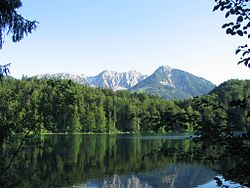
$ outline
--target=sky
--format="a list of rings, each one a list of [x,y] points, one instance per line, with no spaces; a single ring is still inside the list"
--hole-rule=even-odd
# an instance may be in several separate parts
[[[13,43],[9,36],[5,36],[5,42],[0,53],[0,64],[12,63],[10,68],[12,77],[20,78],[24,75],[31,76],[46,73],[57,73],[66,72],[72,74],[84,74],[88,76],[94,76],[104,70],[111,70],[121,72],[136,70],[144,74],[152,74],[158,67],[163,65],[183,70],[206,79],[218,85],[223,82],[230,79],[250,79],[250,69],[237,63],[240,57],[235,55],[235,51],[238,46],[246,43],[247,38],[228,36],[221,27],[226,21],[223,13],[212,11],[215,4],[214,0],[180,0],[176,1],[170,0],[22,0],[24,6],[17,11],[27,19],[39,21],[38,29],[18,43]]]

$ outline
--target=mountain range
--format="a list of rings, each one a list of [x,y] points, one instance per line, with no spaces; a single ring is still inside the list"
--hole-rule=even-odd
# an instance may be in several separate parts
[[[206,94],[212,90],[216,86],[214,84],[207,80],[189,73],[182,70],[177,69],[173,69],[168,66],[161,66],[152,74],[148,76],[144,75],[137,71],[120,72],[112,71],[105,70],[95,76],[87,76],[83,74],[77,75],[72,75],[68,73],[46,74],[37,75],[36,77],[40,78],[57,79],[68,79],[72,80],[77,83],[88,86],[104,88],[109,88],[115,91],[120,90],[128,90],[132,92],[144,92],[153,95],[157,95],[162,97],[166,99],[174,99],[187,98],[201,95]]]

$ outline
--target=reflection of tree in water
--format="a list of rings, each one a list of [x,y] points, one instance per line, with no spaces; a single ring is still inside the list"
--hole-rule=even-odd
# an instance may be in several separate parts
[[[190,181],[190,178],[195,180],[190,183],[191,187],[197,184],[199,169],[192,168],[189,166],[176,166],[171,164],[178,162],[178,154],[169,158],[158,155],[146,156],[143,161],[142,157],[165,145],[171,147],[182,149],[186,151],[193,148],[192,143],[186,140],[158,140],[134,138],[129,138],[112,135],[56,135],[52,136],[46,136],[42,138],[42,149],[31,145],[27,145],[24,150],[19,153],[18,160],[15,160],[4,180],[11,180],[12,185],[10,187],[16,186],[21,187],[45,187],[68,186],[86,183],[91,179],[107,179],[115,174],[118,176],[127,176],[132,173],[136,175],[132,178],[131,176],[127,184],[142,184],[142,182],[149,182],[156,187],[160,187],[160,182],[163,187],[168,185],[164,178],[175,176],[175,179],[171,179],[172,183],[183,180]],[[202,183],[210,180],[213,174],[206,172],[207,176]],[[11,151],[13,144],[6,147],[6,152]],[[157,171],[162,172],[156,176],[149,175],[152,172],[157,174]],[[8,154],[4,160],[8,161]],[[192,176],[183,176],[188,173]],[[185,159],[181,162],[185,165]],[[180,169],[183,173],[179,173]]]
[[[213,125],[209,124],[205,126],[201,124],[198,128],[198,135],[199,137],[195,139],[200,143],[201,147],[200,149],[203,153],[210,148],[212,148],[210,155],[206,155],[208,160],[207,161],[218,164],[219,168],[217,169],[213,167],[216,171],[222,174],[227,179],[232,180],[241,184],[242,185],[250,187],[250,157],[250,135],[249,124],[240,124],[241,129],[236,126],[236,122],[231,120],[226,123],[225,125],[221,124],[217,124]],[[232,100],[229,104],[233,110],[237,110],[240,115],[249,120],[250,116],[250,96],[247,94],[241,98]],[[236,116],[236,120],[241,117],[236,115],[237,113],[228,113],[228,116]],[[219,185],[223,186],[222,182],[219,178],[215,178],[218,184]],[[237,130],[245,130],[245,133],[236,133]],[[245,85],[245,89],[249,91],[249,84]],[[219,104],[214,108],[222,108]],[[227,165],[222,166],[220,165],[226,163]],[[208,127],[208,129],[204,129],[204,127]],[[221,147],[220,151],[217,150]]]
[[[174,148],[170,146],[166,145],[157,153],[164,156],[167,158],[173,158],[174,156],[175,162],[186,160],[193,164],[201,164],[215,171],[219,174],[222,174],[225,180],[231,180],[249,188],[250,184],[250,160],[249,158],[250,154],[249,141],[249,137],[244,134],[242,135],[237,135],[228,137],[224,137],[220,142],[216,141],[211,144],[211,140],[202,140],[198,139],[198,143],[196,139],[195,139],[192,146],[189,150],[185,150],[182,148]],[[221,179],[217,177],[213,178],[219,186],[224,186]]]

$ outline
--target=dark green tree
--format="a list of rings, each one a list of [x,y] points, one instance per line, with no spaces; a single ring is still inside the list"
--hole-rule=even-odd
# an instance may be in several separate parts
[[[97,127],[96,128],[96,132],[100,132],[102,133],[106,132],[106,120],[104,108],[103,105],[104,107],[104,96],[100,96],[97,102],[96,115],[96,123]]]
[[[37,28],[37,26],[38,22],[34,20],[35,21],[31,21],[27,19],[26,19],[20,14],[18,14],[17,9],[21,8],[22,4],[21,0],[0,0],[0,49],[2,49],[4,41],[4,36],[7,35],[11,35],[13,43],[14,42],[18,42],[24,38],[27,35]],[[5,75],[9,74],[9,64],[5,64],[7,65],[0,65],[0,80]]]
[[[0,3],[0,48],[2,48],[4,40],[4,34],[11,35],[12,39],[13,42],[17,42],[24,38],[25,35],[27,35],[36,29],[38,22],[34,20],[35,21],[31,21],[26,19],[20,14],[18,14],[17,9],[21,8],[23,3],[19,0],[1,0]]]

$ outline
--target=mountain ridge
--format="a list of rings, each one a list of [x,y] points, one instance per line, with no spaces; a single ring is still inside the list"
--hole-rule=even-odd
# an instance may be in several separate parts
[[[190,73],[177,69],[173,69],[168,66],[160,66],[155,72],[129,90],[137,92],[139,91],[143,91],[150,94],[154,95],[158,95],[166,99],[180,99],[198,96],[206,94],[216,87],[213,83],[201,77],[196,76]]]
[[[211,91],[215,86],[213,83],[201,77],[196,76],[190,73],[178,69],[174,69],[168,66],[161,66],[153,72],[155,73],[148,76],[141,73],[135,70],[131,70],[126,72],[120,72],[107,70],[101,71],[98,75],[94,76],[87,76],[84,74],[75,75],[67,73],[45,74],[37,75],[36,78],[63,79],[68,79],[72,80],[77,83],[88,86],[95,87],[105,88],[109,88],[115,91],[120,90],[128,90],[132,92],[144,92],[153,95],[157,95],[162,97],[166,99],[174,99],[187,98],[202,95],[207,93]]]

